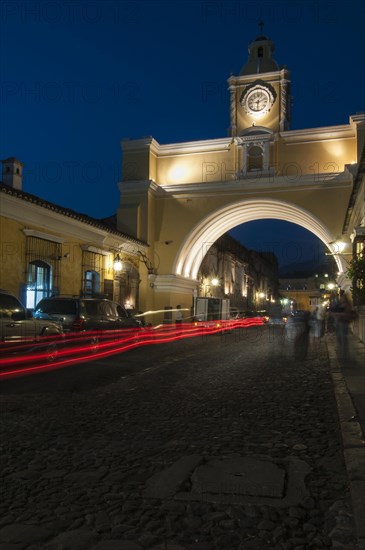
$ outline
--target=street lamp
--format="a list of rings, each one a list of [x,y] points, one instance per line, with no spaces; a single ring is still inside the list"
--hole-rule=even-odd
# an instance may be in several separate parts
[[[352,252],[346,252],[344,251],[346,247],[349,243],[345,242],[338,238],[334,241],[328,243],[328,246],[331,252],[325,252],[325,256],[332,256],[337,264],[339,280],[345,281],[347,280],[346,271],[346,264],[349,265],[349,260],[344,256],[352,256]]]
[[[114,262],[113,266],[115,271],[120,272],[122,269],[122,262],[119,254],[116,254],[115,259],[114,257]]]
[[[213,278],[206,277],[204,276],[201,281],[201,286],[203,295],[207,297],[209,296],[213,297],[215,294],[214,289],[220,286],[220,282],[219,278],[214,276]]]
[[[338,239],[329,243],[328,244],[333,251],[333,252],[329,253],[325,253],[326,256],[337,256],[352,255],[352,253],[350,252],[344,252],[345,249],[347,245],[347,243],[338,238]]]

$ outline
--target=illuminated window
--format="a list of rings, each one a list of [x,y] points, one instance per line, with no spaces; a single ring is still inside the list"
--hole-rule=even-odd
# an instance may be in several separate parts
[[[51,267],[46,263],[40,260],[36,260],[29,263],[28,268],[28,277],[26,291],[26,307],[32,309],[34,308],[41,299],[50,295],[51,285]]]
[[[89,296],[100,292],[100,276],[98,272],[91,270],[89,270],[84,272],[84,295]]]

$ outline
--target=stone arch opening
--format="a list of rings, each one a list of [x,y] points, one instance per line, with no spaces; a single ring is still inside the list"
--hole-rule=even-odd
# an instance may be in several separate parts
[[[240,224],[251,221],[263,219],[275,219],[294,223],[310,231],[320,239],[334,256],[340,274],[345,271],[345,261],[339,255],[335,255],[336,251],[332,243],[335,241],[335,237],[321,221],[308,211],[291,203],[281,201],[265,199],[253,199],[232,203],[214,211],[204,218],[191,230],[182,243],[177,253],[173,267],[173,274],[196,280],[200,265],[210,245],[226,232]]]

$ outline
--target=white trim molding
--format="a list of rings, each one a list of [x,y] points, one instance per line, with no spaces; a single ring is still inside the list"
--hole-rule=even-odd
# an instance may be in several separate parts
[[[28,237],[34,237],[62,244],[67,241],[65,240],[67,239],[47,233],[31,229],[23,229],[24,234]]]

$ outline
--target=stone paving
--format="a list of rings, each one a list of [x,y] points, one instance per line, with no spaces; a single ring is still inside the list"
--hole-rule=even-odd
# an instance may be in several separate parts
[[[181,341],[169,345],[169,354],[160,360],[157,345],[152,349],[134,350],[133,361],[145,362],[152,370],[122,378],[107,385],[81,392],[51,392],[15,394],[3,391],[1,421],[1,455],[0,550],[315,550],[323,548],[355,550],[351,503],[336,406],[325,345],[310,353],[306,360],[297,362],[278,337],[261,328],[243,335],[211,336],[200,341]],[[240,489],[246,500],[239,502],[231,496],[239,491],[231,487],[226,490],[227,499],[208,499],[210,489],[194,498],[181,499],[178,494],[191,492],[194,483],[202,483],[205,469],[198,471],[198,465],[224,462],[238,475],[247,475],[247,467],[254,471],[259,462],[266,461],[268,479],[272,475],[278,481],[273,498],[283,498],[290,480],[275,472],[280,464],[298,461],[305,465],[305,489],[295,503],[269,504],[243,482]],[[192,455],[191,471],[182,475],[171,490],[169,474],[181,460],[185,463]],[[152,481],[157,479],[160,493],[149,492]],[[120,360],[122,365],[132,355],[125,354]]]

